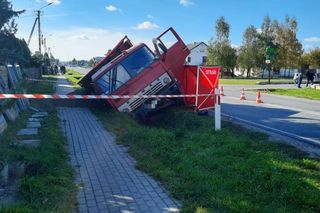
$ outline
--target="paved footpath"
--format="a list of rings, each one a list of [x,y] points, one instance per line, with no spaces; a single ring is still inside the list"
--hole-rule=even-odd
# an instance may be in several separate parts
[[[114,136],[104,129],[102,125],[92,113],[86,108],[64,108],[59,108],[59,114],[64,132],[69,142],[68,146],[71,164],[78,169],[78,174],[76,182],[82,186],[78,193],[79,212],[103,212],[121,212],[125,213],[134,212],[179,212],[177,203],[170,198],[160,184],[144,173],[135,168],[135,160],[129,156],[125,148],[116,144]],[[57,93],[60,94],[71,91],[65,88],[60,89],[58,84],[65,83],[65,79],[60,79],[57,85]]]

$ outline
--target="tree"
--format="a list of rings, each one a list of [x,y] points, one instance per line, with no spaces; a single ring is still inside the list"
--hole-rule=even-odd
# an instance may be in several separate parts
[[[96,64],[95,59],[93,58],[89,60],[88,65],[90,67],[94,67]]]
[[[260,39],[257,29],[253,26],[252,25],[248,27],[244,33],[243,38],[243,43],[241,47],[240,48],[238,57],[237,62],[239,66],[240,67],[244,68],[247,72],[247,77],[250,77],[251,71],[251,70],[255,71],[263,66],[264,58],[264,54],[263,50],[264,46]]]
[[[12,5],[9,1],[5,0],[0,0],[0,63],[11,63],[16,62],[23,63],[27,63],[28,60],[30,60],[30,51],[26,50],[27,46],[25,45],[24,41],[17,39],[14,35],[17,31],[17,26],[15,23],[14,17],[16,17],[25,11],[13,11]]]
[[[277,21],[272,21],[270,17],[266,15],[261,26],[261,32],[259,36],[260,41],[262,42],[265,48],[269,46],[272,46],[276,44],[275,41],[276,32],[275,31],[275,26],[277,25]]]
[[[229,72],[233,73],[233,70],[236,65],[236,58],[237,58],[235,49],[231,47],[229,39],[230,25],[225,21],[224,17],[220,17],[216,22],[215,28],[216,34],[216,40],[211,39],[209,42],[208,53],[208,59],[207,64],[212,65],[218,65],[222,66],[222,71],[225,72]]]
[[[305,64],[309,66],[310,65],[314,68],[316,68],[314,69],[320,68],[320,48],[316,48],[312,50],[308,53],[307,53],[303,56],[303,60],[305,63]]]
[[[16,26],[15,21],[13,18],[18,16],[24,12],[25,12],[25,10],[19,11],[13,11],[12,6],[12,4],[7,0],[0,0],[0,31],[1,33],[10,34],[15,34],[17,30],[17,24]]]
[[[299,66],[301,63],[301,57],[303,53],[302,46],[302,45],[297,38],[297,34],[298,28],[297,29],[298,24],[296,19],[295,18],[291,18],[287,15],[283,24],[275,23],[276,34],[275,35],[275,40],[279,47],[277,51],[276,57],[277,59],[275,62],[275,66],[279,68],[292,69]]]

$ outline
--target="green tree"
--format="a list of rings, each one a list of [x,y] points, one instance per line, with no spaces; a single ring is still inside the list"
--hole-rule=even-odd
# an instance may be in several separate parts
[[[17,24],[16,26],[15,21],[13,18],[18,16],[24,12],[25,12],[24,10],[20,11],[14,11],[12,8],[12,4],[7,0],[0,0],[0,32],[2,33],[11,34],[15,34],[17,30]]]
[[[275,30],[276,28],[275,40],[279,47],[277,51],[276,57],[275,66],[279,68],[291,69],[299,67],[301,63],[301,57],[303,53],[302,46],[302,45],[297,38],[298,24],[296,19],[295,18],[291,18],[288,16],[286,16],[285,21],[282,25],[277,22],[275,22]]]
[[[230,27],[230,25],[225,21],[224,17],[220,17],[216,22],[215,28],[216,34],[216,40],[211,39],[209,42],[208,53],[208,59],[207,64],[212,65],[220,65],[222,68],[222,73],[231,72],[233,77],[233,71],[236,65],[236,61],[237,57],[235,49],[231,47],[229,39]]]
[[[309,52],[305,54],[304,53],[303,60],[308,66],[310,65],[314,68],[316,68],[314,69],[320,68],[320,48],[316,48],[314,49]]]
[[[93,59],[95,58],[93,58],[89,60],[88,65],[90,67],[94,67],[96,64],[95,60]]]
[[[259,37],[260,41],[263,43],[264,47],[265,50],[267,47],[275,45],[276,43],[275,44],[276,31],[275,27],[277,23],[277,21],[272,21],[270,17],[266,15],[261,26],[261,31]]]
[[[264,54],[263,50],[264,46],[261,40],[260,41],[260,36],[257,30],[254,26],[250,25],[245,31],[243,37],[243,43],[239,50],[239,53],[237,61],[238,66],[246,70],[247,74],[246,72],[247,77],[250,77],[252,69],[254,72],[256,72],[258,68],[262,68],[263,66],[264,58]]]
[[[16,17],[25,11],[15,11],[12,9],[12,5],[9,1],[5,0],[0,0],[0,63],[13,63],[11,62],[27,63],[28,60],[30,60],[30,55],[28,55],[24,41],[17,39],[14,35],[17,31],[17,26],[14,19]]]

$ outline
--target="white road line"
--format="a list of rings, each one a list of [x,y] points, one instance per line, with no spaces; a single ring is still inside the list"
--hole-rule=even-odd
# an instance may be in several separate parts
[[[302,137],[298,135],[291,133],[287,132],[277,129],[261,124],[250,121],[236,117],[229,115],[225,113],[222,113],[223,116],[239,121],[250,125],[256,127],[262,128],[262,129],[270,131],[276,133],[286,136],[296,139],[302,140],[317,146],[320,146],[320,141],[318,140],[313,139],[305,137]]]

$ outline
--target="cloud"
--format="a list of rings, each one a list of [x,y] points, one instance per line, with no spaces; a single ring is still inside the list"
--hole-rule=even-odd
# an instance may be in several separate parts
[[[106,10],[110,12],[115,12],[119,10],[118,8],[113,5],[108,5],[110,6],[106,6]]]
[[[129,36],[133,43],[144,43],[152,48],[152,37],[137,36],[137,33],[132,34],[124,32],[112,31],[107,29],[97,28],[66,28],[68,29],[46,31],[47,34],[51,34],[47,38],[47,47],[50,47],[54,57],[58,58],[62,61],[72,60],[74,57],[78,60],[84,59],[88,60],[94,57],[99,56],[104,56],[108,50],[113,48],[125,35]],[[30,47],[31,51],[33,52],[38,50],[38,41],[36,37],[31,40]],[[27,32],[22,32],[18,31],[18,37],[27,39],[30,34]]]
[[[180,0],[179,4],[185,7],[195,5],[193,4],[195,3],[190,0]]]
[[[149,15],[148,13],[147,18],[152,19],[154,19],[154,16],[150,14]]]
[[[160,27],[156,24],[149,21],[147,21],[137,24],[137,26],[133,27],[133,29],[142,30],[150,30],[159,28]]]
[[[305,38],[304,41],[310,43],[320,43],[320,37],[311,37],[309,38]]]
[[[51,3],[55,4],[53,5],[57,5],[61,4],[61,0],[46,0],[46,2]]]
[[[71,37],[72,39],[79,40],[92,40],[98,38],[96,37],[88,36],[83,34],[81,35],[75,35]]]

